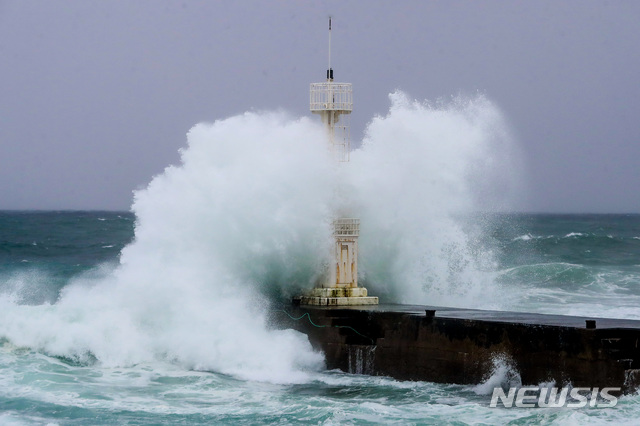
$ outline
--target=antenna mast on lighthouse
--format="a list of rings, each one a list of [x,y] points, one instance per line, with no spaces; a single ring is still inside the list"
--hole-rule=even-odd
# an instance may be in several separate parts
[[[332,258],[326,272],[326,277],[308,294],[298,298],[301,305],[373,305],[378,304],[378,297],[368,296],[366,287],[358,287],[358,243],[360,220],[352,217],[338,217],[333,220],[333,232],[334,242]],[[349,83],[337,83],[333,81],[334,77],[331,65],[331,18],[329,18],[329,66],[327,72],[327,81],[322,83],[312,83],[310,87],[310,109],[314,114],[319,114],[327,132],[328,145],[334,159],[343,163],[349,161],[349,128],[347,119],[353,108],[352,85]]]
[[[331,17],[329,17],[329,34],[328,55],[328,72],[327,79],[333,80],[333,78],[331,66]]]

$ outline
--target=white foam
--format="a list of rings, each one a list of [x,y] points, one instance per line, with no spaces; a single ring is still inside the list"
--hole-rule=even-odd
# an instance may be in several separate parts
[[[492,395],[494,388],[499,388],[508,389],[512,387],[521,387],[522,383],[519,372],[514,365],[513,361],[502,354],[497,354],[492,359],[492,363],[493,365],[491,375],[484,381],[470,389],[478,395]]]
[[[0,298],[0,334],[16,344],[89,363],[96,359],[102,366],[113,367],[167,359],[189,369],[211,370],[246,378],[279,382],[309,381],[308,372],[322,368],[322,357],[311,349],[306,337],[294,331],[270,331],[265,323],[270,299],[275,293],[287,297],[300,289],[312,287],[326,263],[330,245],[330,219],[337,213],[361,218],[361,268],[363,282],[390,301],[445,303],[460,306],[491,307],[500,291],[493,283],[494,257],[484,244],[482,228],[466,227],[459,217],[478,209],[500,206],[517,190],[507,165],[513,150],[499,110],[484,98],[460,99],[437,107],[411,101],[403,94],[395,93],[389,115],[372,120],[361,149],[354,151],[348,168],[334,166],[327,154],[324,130],[316,120],[293,118],[282,112],[248,113],[192,128],[188,135],[188,146],[181,151],[181,164],[167,168],[144,189],[135,193],[133,209],[136,215],[135,240],[122,251],[119,266],[107,273],[82,276],[64,288],[57,303],[26,307],[10,297]]]
[[[460,99],[450,104],[437,106],[412,101],[401,93],[391,95],[392,105],[388,115],[375,118],[369,125],[362,149],[355,151],[345,180],[351,183],[345,203],[361,217],[360,264],[367,285],[375,292],[394,295],[400,302],[492,307],[500,291],[493,283],[493,276],[487,272],[495,269],[495,258],[486,242],[481,217],[471,227],[459,218],[481,209],[493,210],[496,206],[505,205],[518,189],[518,172],[505,165],[519,163],[499,110],[484,98],[469,100]]]
[[[312,269],[325,252],[318,244],[326,233],[327,201],[331,186],[327,184],[329,161],[323,161],[325,150],[322,130],[308,119],[294,120],[281,113],[257,114],[249,113],[211,124],[201,124],[189,131],[189,147],[182,152],[182,165],[168,168],[143,190],[136,193],[133,209],[136,214],[135,241],[122,251],[120,266],[107,276],[79,278],[64,289],[58,302],[52,305],[22,306],[4,298],[0,303],[0,333],[17,344],[88,362],[95,357],[104,366],[130,365],[157,359],[171,360],[188,368],[218,371],[247,378],[285,382],[306,380],[301,371],[322,368],[322,357],[312,350],[305,336],[292,331],[268,331],[265,318],[266,300],[259,296],[265,277],[273,270],[282,270],[282,285],[289,285],[296,268]]]
[[[578,232],[572,232],[570,233],[565,235],[563,238],[567,238],[580,237],[587,235],[586,234]]]

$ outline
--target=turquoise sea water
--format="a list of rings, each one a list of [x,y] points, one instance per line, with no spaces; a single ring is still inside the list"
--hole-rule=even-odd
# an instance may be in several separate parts
[[[269,353],[269,346],[293,346],[298,353],[308,350],[295,336],[270,335],[255,349],[239,346],[238,340],[263,338],[250,332],[262,324],[249,322],[249,328],[237,328],[237,318],[225,313],[215,325],[206,322],[222,305],[206,305],[201,313],[203,293],[189,294],[190,276],[185,271],[179,294],[169,291],[160,282],[147,293],[135,287],[118,270],[133,262],[133,254],[121,251],[134,241],[135,217],[130,213],[98,212],[0,212],[0,424],[245,424],[268,423],[358,424],[390,423],[405,424],[520,424],[543,423],[574,424],[635,424],[640,413],[640,396],[625,395],[614,409],[551,408],[519,409],[490,408],[486,387],[399,381],[384,377],[371,377],[324,370],[313,359],[302,361],[292,356],[285,368],[272,358],[289,358],[289,351]],[[482,248],[492,253],[493,263],[484,266],[482,280],[464,282],[463,293],[490,282],[504,294],[503,300],[477,300],[477,305],[511,310],[640,318],[640,215],[538,215],[520,214],[483,217]],[[288,294],[269,289],[266,296],[272,306],[287,300]],[[158,302],[166,291],[175,305]],[[265,269],[264,282],[273,280],[273,270]],[[369,287],[375,288],[376,275],[368,275]],[[264,373],[278,368],[277,375]],[[165,310],[179,311],[171,316]],[[235,302],[230,297],[223,305]]]

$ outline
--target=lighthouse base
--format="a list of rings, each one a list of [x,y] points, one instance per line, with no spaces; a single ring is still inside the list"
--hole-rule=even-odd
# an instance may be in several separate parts
[[[378,297],[368,296],[367,289],[362,287],[331,287],[329,288],[315,288],[307,295],[294,298],[294,303],[302,305],[327,306],[347,306],[370,305],[379,305]]]

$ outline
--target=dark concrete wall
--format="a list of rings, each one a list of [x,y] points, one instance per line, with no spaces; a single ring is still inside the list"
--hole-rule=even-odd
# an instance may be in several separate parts
[[[640,368],[639,329],[610,328],[604,329],[588,329],[584,327],[515,323],[471,319],[431,317],[400,312],[385,312],[351,309],[303,307],[297,306],[286,310],[293,318],[309,315],[295,321],[283,312],[275,315],[274,321],[281,327],[293,328],[307,334],[313,346],[325,353],[327,368],[362,374],[383,375],[403,380],[420,380],[444,383],[477,384],[489,377],[493,369],[493,359],[498,356],[508,360],[519,371],[523,385],[533,385],[554,380],[558,386],[570,383],[575,387],[631,387]],[[320,327],[314,326],[309,319]]]

